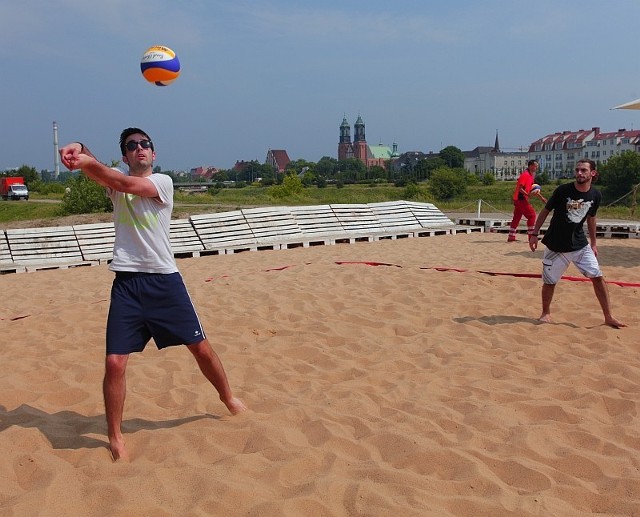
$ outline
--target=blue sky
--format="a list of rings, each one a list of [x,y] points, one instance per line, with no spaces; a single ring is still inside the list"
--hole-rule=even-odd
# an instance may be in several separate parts
[[[340,123],[345,114],[352,125],[361,114],[369,144],[397,142],[399,151],[437,151],[450,144],[467,151],[479,145],[492,145],[498,129],[502,149],[518,149],[551,132],[600,126],[603,131],[640,127],[640,112],[609,108],[640,97],[640,66],[637,61],[640,2],[629,0],[606,2],[599,0],[465,0],[328,0],[233,0],[147,1],[101,0],[0,0],[0,143],[0,170],[27,164],[39,170],[54,168],[52,123],[57,120],[60,144],[81,139],[104,163],[121,157],[116,142],[122,128],[135,125],[148,131],[156,145],[156,164],[165,169],[184,170],[204,164],[228,169],[238,160],[264,160],[268,149],[286,149],[292,159],[319,160],[323,155],[336,157]],[[174,48],[183,66],[178,81],[163,89],[146,83],[139,72],[139,59],[148,47],[159,44]]]

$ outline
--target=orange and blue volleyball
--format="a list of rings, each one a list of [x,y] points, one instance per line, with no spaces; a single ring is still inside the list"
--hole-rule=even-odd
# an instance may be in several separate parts
[[[177,79],[180,73],[180,62],[175,52],[166,46],[157,45],[159,46],[153,46],[146,50],[142,57],[140,64],[142,75],[149,82],[159,86],[167,86]]]

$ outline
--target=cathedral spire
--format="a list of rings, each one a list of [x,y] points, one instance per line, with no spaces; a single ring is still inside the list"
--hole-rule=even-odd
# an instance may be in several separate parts
[[[494,147],[493,151],[499,153],[500,151],[499,141],[498,136],[498,130],[496,130],[496,135],[495,140]]]
[[[359,114],[354,126],[355,133],[354,136],[354,142],[366,142],[365,131],[365,125],[360,115]]]
[[[351,143],[350,128],[350,127],[345,114],[343,118],[342,124],[340,126],[340,143]]]

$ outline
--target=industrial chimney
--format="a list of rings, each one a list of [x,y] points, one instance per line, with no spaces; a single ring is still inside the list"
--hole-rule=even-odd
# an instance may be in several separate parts
[[[58,138],[57,128],[57,124],[54,120],[53,125],[53,134],[54,156],[54,180],[57,181],[59,177],[60,170]]]

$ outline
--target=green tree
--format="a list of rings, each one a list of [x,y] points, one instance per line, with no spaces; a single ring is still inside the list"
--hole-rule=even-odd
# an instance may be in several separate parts
[[[313,185],[315,181],[315,175],[310,171],[305,171],[302,175],[302,176],[301,180],[304,187],[309,187]]]
[[[273,197],[281,200],[287,198],[299,198],[306,197],[307,193],[306,193],[301,179],[295,174],[286,174],[281,185],[276,185],[269,188],[269,194]]]
[[[440,151],[439,156],[445,163],[449,168],[464,168],[464,153],[458,148],[454,146],[448,146]]]
[[[299,159],[297,160],[293,160],[288,163],[286,167],[286,172],[292,170],[298,173],[305,172],[310,171],[308,172],[314,173],[316,164],[303,159]]]
[[[607,163],[603,165],[600,171],[600,181],[606,188],[607,197],[611,199],[616,199],[631,191],[636,184],[640,183],[640,155],[632,151],[626,151],[609,159]]]
[[[447,165],[443,159],[439,157],[434,157],[432,158],[426,158],[421,160],[416,164],[414,168],[415,176],[418,181],[428,180],[430,177],[433,171],[437,170],[437,169]]]
[[[374,179],[386,179],[387,175],[387,170],[383,167],[378,165],[374,165],[369,168],[368,177]]]
[[[172,181],[175,183],[177,180],[177,178],[174,172],[175,171],[170,170],[168,171],[166,171],[162,172],[164,174],[172,178]],[[161,171],[159,171],[160,174]],[[154,171],[155,173],[155,168]]]
[[[238,181],[253,182],[256,178],[261,177],[263,172],[262,165],[256,160],[252,160],[252,161],[245,163],[243,169],[238,174]]]
[[[366,177],[366,166],[361,160],[354,158],[350,158],[338,161],[338,171],[335,177],[345,183],[353,183]]]
[[[273,184],[278,182],[280,176],[277,172],[274,166],[264,163],[261,167],[259,173],[260,177],[262,178],[263,184]]]
[[[39,180],[39,175],[34,167],[30,167],[26,165],[21,165],[23,166],[19,167],[15,173],[10,175],[13,176],[20,177],[24,178],[25,184],[28,188],[31,183]]]
[[[315,170],[316,176],[320,176],[326,178],[333,178],[337,172],[338,168],[338,160],[334,158],[326,156],[324,156],[316,163]]]
[[[65,193],[62,199],[61,207],[61,211],[63,215],[90,213],[113,212],[113,207],[111,201],[106,194],[104,187],[89,179],[83,173],[76,178],[72,178],[66,182],[66,186]]]
[[[434,197],[439,200],[446,200],[454,198],[455,196],[463,194],[466,190],[466,185],[465,176],[458,171],[446,167],[442,167],[433,172],[429,181],[429,187]]]

